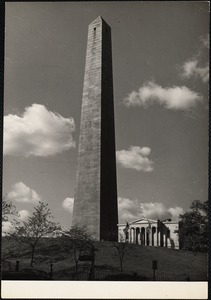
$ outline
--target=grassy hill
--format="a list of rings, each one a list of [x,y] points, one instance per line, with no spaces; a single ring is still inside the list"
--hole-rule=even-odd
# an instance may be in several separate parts
[[[153,276],[152,264],[152,260],[158,260],[158,268],[156,271],[156,280],[171,280],[175,281],[186,280],[189,275],[191,281],[202,281],[207,280],[207,254],[203,253],[195,253],[186,251],[156,247],[143,246],[130,244],[127,248],[123,263],[123,273],[128,274],[132,274],[137,273],[137,279],[152,280]],[[71,253],[65,253],[59,244],[59,239],[43,239],[36,250],[34,267],[50,272],[50,263],[53,263],[53,272],[55,280],[69,280],[73,278],[74,270],[74,261]],[[112,242],[95,242],[95,246],[97,249],[95,257],[95,269],[96,279],[100,279],[104,278],[108,275],[120,274],[120,268],[119,257],[115,248]],[[20,266],[26,266],[30,264],[30,249],[25,245],[21,250],[21,252],[14,255],[7,255],[7,261],[10,261],[14,265],[16,260],[20,260]],[[90,269],[90,262],[79,262],[79,277],[81,280],[86,279]],[[13,254],[12,247],[17,247],[13,242],[5,238],[2,239],[3,249],[8,248]]]

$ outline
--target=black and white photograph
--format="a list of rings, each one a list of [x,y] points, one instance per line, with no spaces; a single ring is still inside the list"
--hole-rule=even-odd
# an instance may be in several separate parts
[[[208,152],[209,80],[209,2],[195,1],[124,1],[46,2],[5,2],[4,74],[2,222],[1,271],[4,298],[16,298],[18,294],[12,284],[20,287],[21,283],[30,284],[79,284],[77,297],[84,297],[83,286],[105,284],[107,288],[103,296],[109,298],[112,292],[111,284],[116,287],[120,284],[126,288],[134,284],[138,298],[143,297],[144,284],[158,283],[167,288],[171,283],[192,284],[189,299],[195,295],[199,299],[206,299],[208,274]],[[197,294],[193,287],[202,285],[203,289]],[[124,296],[116,290],[116,298]],[[125,291],[125,298],[131,297]]]

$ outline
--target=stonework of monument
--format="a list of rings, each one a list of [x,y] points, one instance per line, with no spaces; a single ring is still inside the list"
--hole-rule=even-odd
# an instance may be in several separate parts
[[[78,161],[76,177],[76,186],[74,199],[73,218],[73,225],[85,226],[88,232],[97,240],[118,240],[118,231],[117,226],[118,220],[117,197],[116,167],[115,144],[114,112],[113,95],[112,60],[111,35],[111,28],[100,16],[89,25],[85,69],[81,115],[80,133],[78,155]]]

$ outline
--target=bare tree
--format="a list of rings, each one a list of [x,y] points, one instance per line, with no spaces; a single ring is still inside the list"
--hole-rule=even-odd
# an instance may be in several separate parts
[[[17,241],[18,240],[13,238],[12,234],[8,234],[8,235],[3,238],[2,237],[1,254],[1,261],[4,261],[8,259],[15,258],[19,256],[22,250],[22,245]]]
[[[19,215],[16,209],[16,206],[9,199],[8,200],[7,195],[2,198],[2,224],[5,222],[9,222],[11,226],[9,229],[5,230],[4,231],[4,227],[2,227],[2,231],[4,238],[2,238],[1,258],[1,262],[8,258],[15,257],[19,254],[21,250],[19,246],[14,239],[11,238],[11,233],[19,223],[18,220]]]
[[[118,256],[120,264],[120,269],[121,275],[122,277],[123,269],[123,262],[127,253],[129,253],[130,248],[130,244],[126,243],[128,242],[123,242],[124,239],[122,235],[121,235],[119,239],[121,241],[119,242],[113,243],[114,248],[116,249],[116,253]]]
[[[28,244],[31,248],[31,266],[33,266],[34,260],[35,249],[38,243],[42,237],[52,237],[56,231],[60,229],[60,224],[56,223],[51,220],[53,217],[48,206],[48,204],[44,204],[44,203],[39,201],[39,205],[33,209],[35,210],[34,211],[31,217],[29,217],[27,221],[23,221],[23,223],[21,226],[17,226],[16,230],[12,235],[17,238],[19,242]]]
[[[10,216],[18,216],[18,213],[15,206],[12,202],[8,200],[6,196],[4,196],[2,200],[2,222],[4,222],[8,221]]]
[[[62,248],[65,253],[69,252],[70,250],[73,254],[73,258],[75,263],[75,273],[77,279],[78,273],[78,266],[79,260],[83,252],[89,254],[93,253],[94,248],[93,241],[90,235],[89,235],[84,227],[73,226],[71,229],[65,230],[63,231],[62,240]]]

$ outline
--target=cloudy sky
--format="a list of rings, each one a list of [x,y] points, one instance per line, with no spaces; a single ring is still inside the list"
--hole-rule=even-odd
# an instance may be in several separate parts
[[[207,200],[208,162],[208,90],[209,2],[176,2],[83,2],[50,2],[6,3],[5,83],[4,124],[4,145],[3,194],[13,201],[20,213],[20,218],[25,221],[39,200],[47,202],[56,220],[66,227],[71,225],[71,216],[73,204],[83,82],[88,24],[101,15],[112,28],[116,144],[119,215],[119,223],[144,217],[153,218],[176,218],[188,208],[194,199]]]

